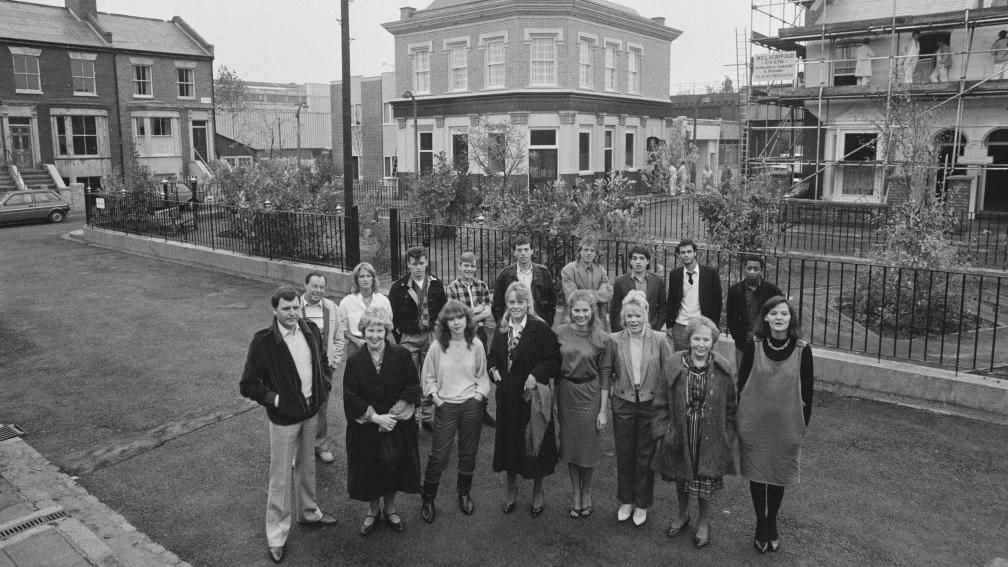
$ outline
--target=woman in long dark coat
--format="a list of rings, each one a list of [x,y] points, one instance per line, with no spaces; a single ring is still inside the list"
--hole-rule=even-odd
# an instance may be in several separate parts
[[[508,513],[514,510],[517,493],[517,474],[533,480],[531,515],[536,518],[543,513],[543,478],[553,473],[558,460],[558,453],[552,409],[553,390],[551,383],[560,370],[560,355],[557,337],[546,323],[529,310],[532,298],[530,290],[521,282],[514,282],[506,289],[505,298],[507,308],[494,337],[488,358],[488,367],[491,377],[497,384],[496,393],[497,421],[493,465],[494,472],[507,472],[507,490],[503,512]]]
[[[412,419],[414,409],[420,401],[420,387],[418,374],[408,351],[387,341],[387,336],[392,327],[391,314],[382,307],[369,307],[361,318],[359,326],[367,346],[349,358],[344,376],[344,405],[347,422],[346,441],[349,496],[353,499],[369,502],[370,508],[360,528],[360,535],[365,536],[371,532],[378,517],[383,513],[392,528],[401,532],[405,526],[395,507],[396,492],[415,494],[420,492],[420,470],[416,421]]]

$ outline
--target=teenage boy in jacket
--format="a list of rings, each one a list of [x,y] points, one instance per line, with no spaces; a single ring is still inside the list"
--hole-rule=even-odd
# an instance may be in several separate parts
[[[722,289],[718,270],[708,266],[700,266],[697,261],[697,245],[692,239],[683,239],[678,243],[676,250],[681,266],[672,271],[669,276],[666,324],[666,331],[676,351],[688,350],[689,346],[689,337],[685,336],[686,325],[693,316],[703,315],[719,325],[722,309]]]
[[[242,395],[264,406],[269,420],[270,450],[269,482],[266,512],[266,532],[269,556],[278,564],[284,556],[284,546],[290,530],[292,515],[290,494],[294,486],[296,498],[293,504],[300,524],[331,525],[337,523],[334,517],[321,511],[316,500],[315,436],[319,406],[329,393],[325,378],[329,366],[321,335],[315,324],[302,318],[301,300],[296,288],[282,285],[271,297],[274,319],[269,327],[255,333],[251,342],[239,386]]]
[[[783,295],[780,289],[775,285],[764,280],[765,261],[762,256],[754,255],[747,255],[742,258],[744,273],[744,279],[729,288],[726,301],[726,316],[728,329],[734,340],[736,352],[735,361],[738,370],[741,360],[743,351],[747,343],[752,341],[753,331],[753,323],[758,319],[760,310],[764,302],[777,295]]]
[[[529,236],[517,236],[512,245],[512,249],[516,262],[506,267],[500,272],[495,280],[492,312],[495,321],[500,321],[506,308],[505,292],[512,282],[519,281],[525,284],[530,289],[533,301],[531,307],[535,314],[542,319],[552,328],[554,323],[556,308],[556,298],[553,281],[549,271],[545,266],[532,262],[533,250]]]

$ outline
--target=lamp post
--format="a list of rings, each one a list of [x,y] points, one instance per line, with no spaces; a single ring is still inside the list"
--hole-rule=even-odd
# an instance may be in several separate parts
[[[301,124],[300,117],[301,111],[305,104],[304,102],[299,103],[295,112],[296,121],[297,143],[297,163],[300,168],[301,162]]]
[[[417,102],[413,93],[409,89],[403,93],[402,97],[411,99],[412,103],[412,112],[415,150],[414,154],[415,162],[415,175],[419,178],[420,172],[420,159],[419,136],[417,118]]]

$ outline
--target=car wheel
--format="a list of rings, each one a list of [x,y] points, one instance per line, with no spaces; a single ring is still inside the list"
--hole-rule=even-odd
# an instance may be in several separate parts
[[[58,223],[62,222],[65,218],[65,214],[63,212],[58,210],[55,210],[50,213],[48,218],[50,222],[54,223]]]

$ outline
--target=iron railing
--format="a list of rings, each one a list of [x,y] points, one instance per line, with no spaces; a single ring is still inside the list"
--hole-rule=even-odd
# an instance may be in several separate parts
[[[124,194],[88,193],[86,201],[86,223],[92,227],[152,237],[250,255],[330,266],[349,270],[345,230],[346,222],[343,216],[171,200],[147,194]]]
[[[780,287],[794,303],[801,320],[802,334],[811,344],[885,358],[900,359],[963,371],[988,373],[1008,379],[1008,333],[1003,328],[1008,322],[1008,276],[972,271],[946,271],[891,267],[855,259],[841,261],[790,254],[768,254],[766,278]],[[428,247],[431,273],[448,283],[454,278],[459,256],[469,250],[480,258],[476,276],[491,285],[500,269],[511,262],[510,245],[514,232],[474,224],[465,226],[434,224],[413,219],[401,220],[393,211],[391,229],[391,253],[393,278],[404,273],[405,266],[397,261],[409,246],[420,245]],[[577,237],[532,233],[531,237],[536,262],[546,265],[553,275],[558,297],[562,296],[559,284],[559,269],[577,256]],[[742,279],[741,253],[716,250],[700,250],[699,262],[719,269],[724,291]],[[599,243],[599,261],[611,279],[628,271],[627,251],[638,243],[604,240]],[[652,253],[651,268],[664,279],[678,263],[674,245],[657,242],[646,245]]]
[[[776,237],[771,250],[776,254],[796,252],[870,258],[879,240],[879,229],[886,225],[892,212],[885,205],[869,205],[838,203],[799,199],[787,199],[772,223]],[[955,213],[954,231],[951,235],[957,244],[961,253],[975,266],[1003,269],[1008,268],[1008,215],[980,215],[966,211]],[[645,232],[657,240],[670,242],[677,241],[687,235],[702,241],[707,239],[707,228],[694,196],[652,196],[645,199],[642,218]]]

